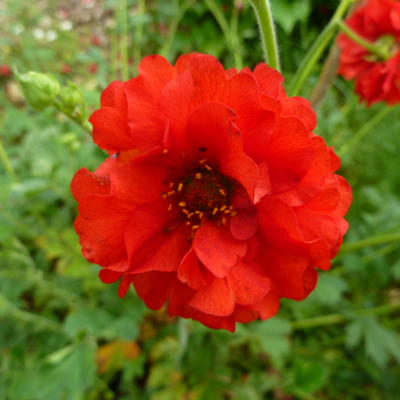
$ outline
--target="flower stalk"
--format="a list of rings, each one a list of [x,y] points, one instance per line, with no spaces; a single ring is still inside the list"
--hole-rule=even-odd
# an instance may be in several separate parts
[[[4,147],[2,140],[0,140],[0,158],[1,162],[3,165],[6,172],[10,177],[15,178],[15,172],[12,164]]]
[[[263,48],[265,55],[266,60],[270,66],[280,71],[281,69],[280,63],[278,46],[277,39],[272,13],[270,2],[269,0],[250,0],[257,18],[260,30]]]
[[[305,83],[311,74],[313,69],[323,53],[330,43],[334,36],[338,28],[338,21],[341,21],[347,10],[353,1],[354,0],[341,0],[339,5],[331,20],[314,43],[304,58],[299,67],[289,86],[289,96],[298,96],[303,88]]]
[[[312,328],[330,325],[341,324],[347,322],[351,317],[350,313],[348,316],[338,313],[333,314],[325,315],[322,316],[296,321],[292,323],[292,330],[298,330]],[[354,316],[362,317],[374,315],[387,315],[400,310],[400,303],[393,303],[366,309],[362,309],[354,311],[351,314]]]
[[[371,53],[375,55],[380,59],[387,60],[390,56],[389,52],[383,47],[377,45],[361,36],[341,20],[337,20],[337,24],[340,29],[355,42],[363,47]]]
[[[361,127],[361,129],[357,131],[347,143],[345,143],[339,148],[338,153],[340,156],[344,156],[347,153],[354,147],[369,133],[391,112],[394,110],[394,107],[389,107],[385,106],[377,114]]]

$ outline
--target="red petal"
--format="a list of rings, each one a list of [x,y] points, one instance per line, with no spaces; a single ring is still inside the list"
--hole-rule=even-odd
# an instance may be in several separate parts
[[[193,298],[189,303],[190,306],[197,310],[210,315],[222,317],[231,315],[233,313],[235,304],[234,299],[234,295],[225,278],[215,278],[211,284],[197,291]]]
[[[254,304],[260,302],[267,294],[270,291],[271,285],[270,279],[263,274],[258,264],[253,262],[241,262],[234,267],[229,273],[227,279],[232,290],[237,304],[246,305]]]
[[[251,210],[240,210],[237,215],[231,218],[230,223],[230,231],[232,235],[235,239],[242,240],[248,240],[254,235],[257,230],[258,226],[258,221],[256,212]]]
[[[209,270],[213,274],[218,277],[222,277],[226,276],[229,270],[237,263],[238,259],[244,256],[246,251],[246,242],[237,240],[232,237],[229,231],[217,226],[211,222],[206,222],[197,230],[193,243],[193,247],[199,259]]]
[[[76,200],[80,201],[82,197],[86,196],[90,194],[106,195],[110,193],[110,182],[108,177],[97,174],[91,172],[85,168],[81,168],[75,175],[71,183],[71,190]]]
[[[161,308],[165,303],[169,296],[171,288],[176,278],[176,274],[173,273],[159,272],[154,271],[141,274],[130,275],[130,277],[140,298],[142,298],[150,309],[157,310]]]
[[[89,119],[93,126],[93,139],[98,146],[111,152],[117,152],[127,150],[134,148],[134,144],[129,131],[125,115],[117,108],[103,107],[102,108],[94,112]]]
[[[183,283],[187,283],[191,288],[197,290],[205,286],[212,281],[212,275],[204,267],[200,262],[193,249],[190,249],[184,257],[179,267],[178,272],[178,276],[179,280]]]

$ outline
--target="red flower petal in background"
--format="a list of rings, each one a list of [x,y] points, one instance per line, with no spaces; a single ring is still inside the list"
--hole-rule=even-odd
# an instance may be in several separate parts
[[[278,311],[281,297],[303,300],[315,287],[317,280],[316,268],[329,269],[331,260],[338,250],[348,227],[344,217],[351,203],[351,188],[343,178],[335,174],[341,163],[324,140],[313,133],[316,117],[309,103],[303,98],[290,98],[286,95],[281,74],[264,64],[243,71],[225,70],[215,57],[201,54],[188,54],[179,58],[175,66],[160,56],[149,56],[141,62],[139,76],[127,82],[114,82],[102,93],[101,108],[91,116],[94,140],[100,147],[113,154],[94,174],[85,169],[78,171],[72,183],[72,191],[79,204],[80,213],[76,225],[85,257],[102,266],[99,277],[106,283],[121,281],[119,295],[124,296],[132,284],[150,309],[158,309],[167,304],[169,314],[197,320],[212,328],[234,330],[236,322],[245,323],[274,316]]]
[[[347,79],[355,81],[357,94],[369,105],[382,101],[392,105],[400,102],[400,2],[395,0],[369,0],[363,5],[356,9],[346,22],[350,27],[362,37],[387,50],[389,59],[380,59],[344,34],[340,35],[338,40],[341,51],[340,66],[339,73]]]

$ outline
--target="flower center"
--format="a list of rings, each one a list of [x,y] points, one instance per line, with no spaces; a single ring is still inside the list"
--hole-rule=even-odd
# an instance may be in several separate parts
[[[207,163],[207,160],[201,160],[198,166],[187,176],[168,183],[170,191],[162,194],[163,198],[169,201],[168,209],[171,210],[177,206],[186,220],[186,224],[192,226],[193,231],[199,228],[203,219],[207,219],[214,220],[222,225],[226,223],[227,217],[236,215],[236,212],[231,204],[235,186],[235,182],[222,174]]]

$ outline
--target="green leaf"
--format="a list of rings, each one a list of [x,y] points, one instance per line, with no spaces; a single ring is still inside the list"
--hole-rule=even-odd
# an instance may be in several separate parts
[[[293,370],[294,376],[294,384],[295,388],[307,393],[313,393],[317,391],[323,387],[326,383],[328,379],[329,373],[328,369],[323,363],[319,362],[310,361],[302,360],[296,360]]]

